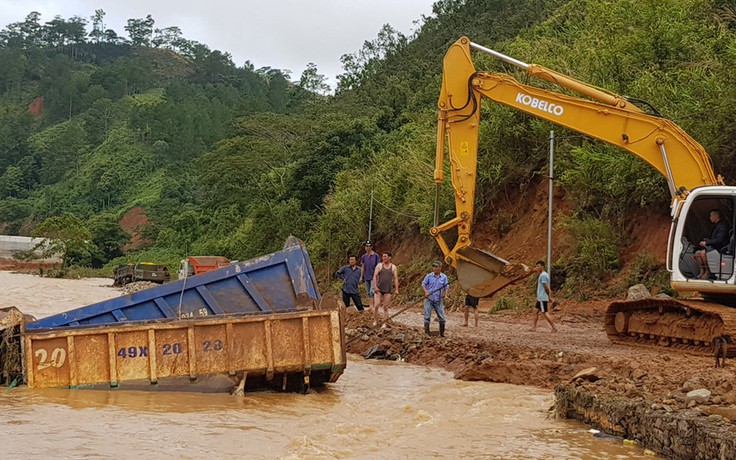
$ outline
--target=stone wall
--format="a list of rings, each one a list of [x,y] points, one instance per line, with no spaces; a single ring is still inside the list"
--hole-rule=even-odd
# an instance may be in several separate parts
[[[567,385],[561,385],[555,388],[555,412],[558,417],[576,419],[610,434],[637,441],[640,446],[654,451],[668,458],[685,459],[721,460],[736,459],[736,433],[732,423],[720,415],[707,415],[697,408],[678,411],[668,411],[665,407],[647,404],[642,398],[631,399],[601,395],[571,383]]]

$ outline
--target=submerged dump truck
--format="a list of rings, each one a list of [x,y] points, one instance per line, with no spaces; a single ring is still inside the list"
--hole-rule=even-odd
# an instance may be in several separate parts
[[[141,281],[146,281],[158,283],[165,283],[170,281],[170,273],[166,265],[147,262],[141,262],[143,263],[121,265],[116,268],[114,275],[114,286],[124,286],[129,283]]]
[[[17,342],[11,341],[0,350],[0,360],[5,368],[17,360],[15,374],[22,376],[29,387],[80,387],[104,384],[113,387],[136,386],[143,382],[158,384],[160,379],[182,377],[194,381],[202,375],[225,374],[239,381],[240,388],[264,385],[286,390],[301,390],[337,380],[345,368],[346,360],[342,317],[337,304],[319,295],[314,273],[304,244],[291,237],[282,251],[217,269],[196,277],[188,278],[30,322],[21,322],[7,330],[16,330]]]

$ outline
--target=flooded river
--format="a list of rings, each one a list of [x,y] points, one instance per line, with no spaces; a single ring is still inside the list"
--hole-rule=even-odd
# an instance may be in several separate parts
[[[457,381],[444,371],[404,364],[367,361],[352,357],[345,373],[337,383],[306,395],[259,392],[237,397],[225,394],[149,391],[40,389],[17,388],[0,390],[0,422],[5,440],[0,458],[190,458],[194,459],[239,458],[392,458],[621,459],[646,458],[640,448],[621,445],[621,441],[593,437],[584,424],[548,419],[545,412],[553,400],[551,392],[512,385]]]
[[[636,446],[623,446],[620,440],[596,438],[580,423],[546,418],[554,397],[550,391],[512,385],[457,381],[444,371],[400,363],[369,361],[351,356],[345,373],[337,383],[306,395],[259,392],[240,397],[209,393],[151,391],[0,388],[0,420],[4,441],[0,447],[0,458],[185,458],[189,459],[250,458],[322,459],[327,458],[371,459],[378,458],[606,459],[653,459]],[[110,280],[51,280],[0,272],[0,282],[4,296],[1,306],[15,305],[25,312],[42,317],[120,294],[106,286]]]

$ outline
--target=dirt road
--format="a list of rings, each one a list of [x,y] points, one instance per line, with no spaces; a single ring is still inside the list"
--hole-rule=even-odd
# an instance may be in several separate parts
[[[370,327],[372,319],[369,313],[360,314],[348,309],[348,352],[364,353],[375,345],[383,345],[387,355],[398,355],[409,362],[438,366],[452,371],[458,379],[501,382],[550,388],[570,383],[572,378],[583,369],[596,368],[590,380],[579,381],[575,384],[589,389],[597,394],[628,398],[646,406],[674,412],[690,409],[704,415],[719,414],[727,424],[736,419],[736,391],[734,387],[736,360],[729,360],[726,368],[715,368],[713,358],[662,347],[643,348],[609,343],[603,328],[603,319],[607,302],[565,303],[562,311],[553,314],[560,331],[553,334],[546,323],[541,319],[536,332],[529,332],[533,312],[517,313],[506,310],[490,316],[485,310],[481,313],[479,327],[461,327],[463,321],[462,312],[448,312],[447,338],[423,336],[423,318],[419,307],[412,308],[396,317],[390,331],[374,330]],[[696,401],[686,396],[689,391],[706,388],[711,394],[703,401]],[[437,331],[438,325],[433,321],[432,330]]]

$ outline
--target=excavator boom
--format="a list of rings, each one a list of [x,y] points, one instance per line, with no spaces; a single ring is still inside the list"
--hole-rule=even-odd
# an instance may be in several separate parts
[[[436,239],[448,262],[457,268],[458,280],[465,291],[478,296],[488,296],[528,273],[489,253],[472,245],[471,233],[474,208],[480,108],[483,97],[627,150],[647,162],[665,177],[672,199],[684,198],[690,190],[700,186],[723,184],[722,178],[714,173],[711,160],[701,145],[674,123],[657,115],[648,114],[624,97],[588,84],[535,64],[527,64],[471,42],[467,37],[463,37],[450,47],[444,58],[442,88],[438,103],[439,107],[436,158],[434,177],[437,187],[437,197],[444,178],[445,149],[449,153],[448,157],[455,198],[456,216],[447,222],[439,223],[439,208],[435,209],[435,224],[429,233]],[[491,55],[522,68],[532,75],[589,98],[583,98],[522,84],[506,73],[476,72],[471,56],[471,48]],[[445,240],[443,232],[457,228],[457,241],[451,249]]]

